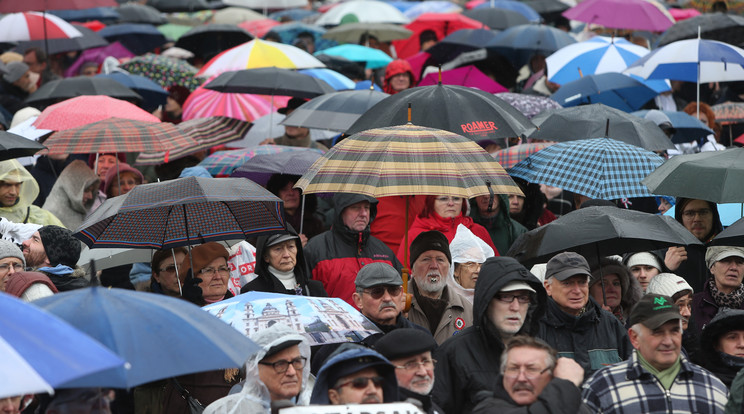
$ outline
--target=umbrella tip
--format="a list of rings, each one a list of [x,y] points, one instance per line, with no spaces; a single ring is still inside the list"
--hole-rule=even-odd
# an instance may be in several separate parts
[[[441,85],[442,85],[442,67],[441,63],[438,67],[438,84]]]
[[[410,124],[412,123],[411,118],[412,120],[412,107],[410,102],[408,103],[407,114],[407,123]]]

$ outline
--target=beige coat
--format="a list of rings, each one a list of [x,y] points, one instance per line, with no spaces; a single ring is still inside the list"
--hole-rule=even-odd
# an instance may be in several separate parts
[[[435,332],[432,333],[437,344],[441,344],[447,339],[473,324],[473,319],[472,304],[456,292],[446,287],[443,295],[447,294],[448,305],[444,312]],[[420,308],[414,295],[412,298],[411,307],[408,313],[407,318],[412,322],[427,328],[429,327],[429,323],[424,313]]]

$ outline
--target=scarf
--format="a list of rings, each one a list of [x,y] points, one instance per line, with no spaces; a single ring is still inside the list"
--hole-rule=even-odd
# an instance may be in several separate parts
[[[710,293],[715,302],[719,307],[723,307],[735,309],[740,309],[742,304],[744,301],[744,284],[741,284],[736,290],[729,294],[720,291],[715,284],[715,278],[711,278],[708,282],[709,283]]]

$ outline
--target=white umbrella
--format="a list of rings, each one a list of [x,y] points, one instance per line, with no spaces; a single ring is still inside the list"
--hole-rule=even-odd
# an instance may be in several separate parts
[[[0,365],[0,399],[28,394],[45,393],[53,394],[53,389],[51,385],[44,380],[34,368],[30,366],[22,356],[11,346],[6,341],[0,337],[0,355],[3,355],[2,362]]]
[[[648,49],[634,44],[622,38],[613,38],[598,36],[589,40],[565,46],[546,58],[547,71],[550,76],[549,80],[562,85],[573,80],[577,80],[583,76],[611,72],[620,72],[639,59],[649,53]]]
[[[406,24],[411,21],[400,11],[392,5],[380,1],[368,0],[356,0],[339,4],[321,16],[315,23],[320,26],[333,26],[341,24],[341,20],[348,15],[356,16],[358,22],[370,22],[385,23]]]

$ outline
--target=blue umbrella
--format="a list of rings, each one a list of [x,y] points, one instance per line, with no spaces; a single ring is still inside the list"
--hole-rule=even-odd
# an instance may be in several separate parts
[[[445,13],[458,12],[462,11],[462,8],[450,1],[432,1],[428,1],[413,3],[413,6],[401,11],[403,11],[404,16],[412,20],[414,20],[421,15],[425,13]]]
[[[61,293],[35,301],[34,304],[65,320],[129,361],[131,369],[116,368],[67,382],[66,387],[103,387],[128,388],[160,379],[192,373],[227,368],[239,367],[258,349],[257,345],[231,327],[194,305],[184,300],[151,293],[93,287]]]
[[[671,138],[673,143],[684,143],[699,140],[715,132],[705,125],[696,118],[684,112],[674,111],[659,111],[668,117],[675,131]],[[648,109],[632,112],[633,115],[643,118],[649,113]]]
[[[70,381],[111,368],[124,366],[125,361],[93,339],[59,318],[36,307],[4,293],[0,293],[0,341],[4,350],[12,349],[52,387],[58,387]],[[0,398],[22,394],[16,392],[21,384],[27,379],[22,371],[14,370],[19,365],[14,365],[11,353],[3,351],[0,355]]]
[[[513,26],[498,34],[496,38],[489,42],[485,47],[510,59],[515,65],[518,68],[527,63],[532,56],[536,54],[540,54],[548,56],[558,50],[565,46],[575,43],[575,39],[565,32],[550,26],[539,24],[527,24],[525,25]]]
[[[541,21],[540,15],[532,8],[528,5],[520,1],[506,0],[497,0],[493,1],[489,1],[475,7],[475,9],[490,8],[497,8],[519,12],[530,21],[536,23]]]
[[[326,55],[342,57],[355,62],[366,62],[366,69],[376,69],[384,67],[393,60],[392,58],[380,50],[353,44],[345,44],[323,50],[322,52],[316,52],[315,55],[326,54]]]
[[[97,75],[99,77],[104,77],[116,81],[138,93],[143,99],[143,105],[147,109],[151,111],[155,109],[160,105],[165,105],[169,93],[159,85],[148,78],[139,75],[122,72],[111,72],[113,73]]]
[[[561,85],[580,78],[586,75],[613,72],[620,72],[643,56],[649,53],[648,49],[634,44],[622,38],[613,38],[597,36],[589,40],[569,45],[557,51],[546,59],[547,72],[550,76],[550,81]]]
[[[154,49],[163,45],[166,41],[165,36],[158,29],[151,25],[147,24],[142,24],[126,23],[108,26],[98,31],[98,34],[110,42],[120,41],[128,50],[137,55],[141,55],[150,52]]]
[[[353,89],[360,90],[368,90],[372,87],[375,91],[382,92],[383,92],[382,88],[378,85],[377,84],[373,84],[371,80],[364,80],[366,81],[361,81],[356,83]]]
[[[295,8],[293,9],[287,9],[272,13],[268,17],[273,20],[282,21],[282,18],[287,18],[293,21],[298,21],[302,20],[311,16],[320,15],[317,11],[306,9]]]
[[[303,33],[311,33],[315,42],[315,50],[318,51],[326,49],[337,45],[337,42],[327,39],[322,38],[322,35],[326,32],[325,28],[316,25],[312,25],[300,22],[291,22],[272,27],[270,31],[278,34],[281,39],[282,43],[288,44],[292,45],[297,38],[297,36]]]
[[[641,82],[619,73],[605,73],[596,75],[589,75],[561,86],[551,97],[563,107],[569,107],[584,104],[601,103],[614,108],[628,112],[637,110],[650,100],[654,98],[658,93]]]
[[[337,90],[343,90],[354,89],[355,84],[352,80],[340,73],[330,69],[324,68],[320,68],[316,69],[303,69],[298,71],[298,72],[320,79],[324,81]]]

